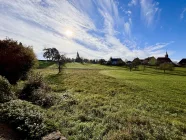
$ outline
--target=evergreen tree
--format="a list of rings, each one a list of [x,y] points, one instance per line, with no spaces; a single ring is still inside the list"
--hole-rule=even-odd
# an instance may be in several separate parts
[[[80,58],[78,51],[77,54],[75,62],[82,63],[82,58]]]

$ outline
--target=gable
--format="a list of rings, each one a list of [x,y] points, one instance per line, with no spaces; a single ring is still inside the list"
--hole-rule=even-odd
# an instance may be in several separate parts
[[[179,63],[180,64],[186,64],[186,59],[182,59]]]

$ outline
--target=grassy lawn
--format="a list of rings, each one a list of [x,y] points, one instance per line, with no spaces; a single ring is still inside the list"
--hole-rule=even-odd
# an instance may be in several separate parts
[[[87,69],[121,69],[121,67],[113,66],[108,66],[95,64],[83,63],[85,64],[73,63],[67,63],[66,66],[66,68],[72,68]]]
[[[50,67],[55,64],[53,63],[55,62],[50,61],[42,60],[39,61],[39,65],[38,69],[42,69],[45,68]]]
[[[186,139],[186,85],[185,87],[186,80],[186,68],[178,68],[171,72],[167,71],[164,75],[163,71],[147,68],[144,72],[141,70],[131,72],[125,68],[103,66],[92,64],[83,64],[71,63],[66,65],[66,69],[64,69],[62,74],[57,75],[57,70],[49,68],[51,67],[36,70],[43,74],[55,93],[59,94],[61,98],[61,102],[50,108],[46,111],[51,115],[51,120],[55,120],[56,124],[64,135],[69,139],[79,140],[98,139],[112,140],[131,139]],[[57,66],[53,65],[52,67],[54,68]]]
[[[95,64],[83,63],[85,64],[76,63],[76,62],[74,63],[67,63],[64,67],[64,69],[68,68],[69,69],[92,69],[90,70],[95,69],[99,70],[106,69],[110,69],[108,70],[113,69],[125,69],[117,66],[107,66]],[[38,67],[39,69],[46,68],[57,69],[57,65],[53,62],[47,61],[49,62],[45,61],[39,61],[39,67]]]

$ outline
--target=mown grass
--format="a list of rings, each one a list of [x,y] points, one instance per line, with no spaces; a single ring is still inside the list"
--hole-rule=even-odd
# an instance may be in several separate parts
[[[76,68],[77,69],[120,69],[123,67],[113,66],[101,65],[97,64],[83,63],[85,64],[75,63],[67,63],[65,66],[65,67],[71,69],[69,68],[74,69]]]
[[[131,139],[186,139],[186,85],[185,87],[186,79],[184,75],[186,73],[186,69],[182,68],[175,69],[175,71],[163,73],[164,72],[150,68],[146,68],[144,72],[141,70],[131,72],[124,68],[114,67],[114,69],[107,66],[94,65],[88,64],[89,65],[75,64],[67,64],[67,65],[62,74],[57,75],[57,70],[47,68],[43,70],[37,70],[44,74],[46,80],[48,80],[50,87],[61,97],[61,102],[47,110],[48,113],[64,135],[69,139],[79,140],[96,139],[108,139],[112,140]]]
[[[80,63],[73,62],[71,63],[64,64],[66,65],[62,67],[65,69],[67,68],[70,69],[88,69],[86,70],[91,69],[91,70],[94,69],[100,70],[105,69],[121,69],[125,67],[112,66],[102,65],[96,64],[84,63],[82,64]],[[39,68],[48,68],[46,67],[53,69],[51,68],[55,69],[59,68],[58,67],[56,63],[52,62],[48,61],[50,62],[44,61],[39,61]]]
[[[55,65],[55,63],[51,61],[41,60],[37,61],[39,62],[38,67],[38,69],[43,69],[49,67],[53,65]]]

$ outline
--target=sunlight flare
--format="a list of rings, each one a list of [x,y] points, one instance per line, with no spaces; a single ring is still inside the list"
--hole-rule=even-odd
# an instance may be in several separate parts
[[[72,37],[73,36],[73,32],[71,30],[67,30],[66,29],[65,34],[67,37]]]

